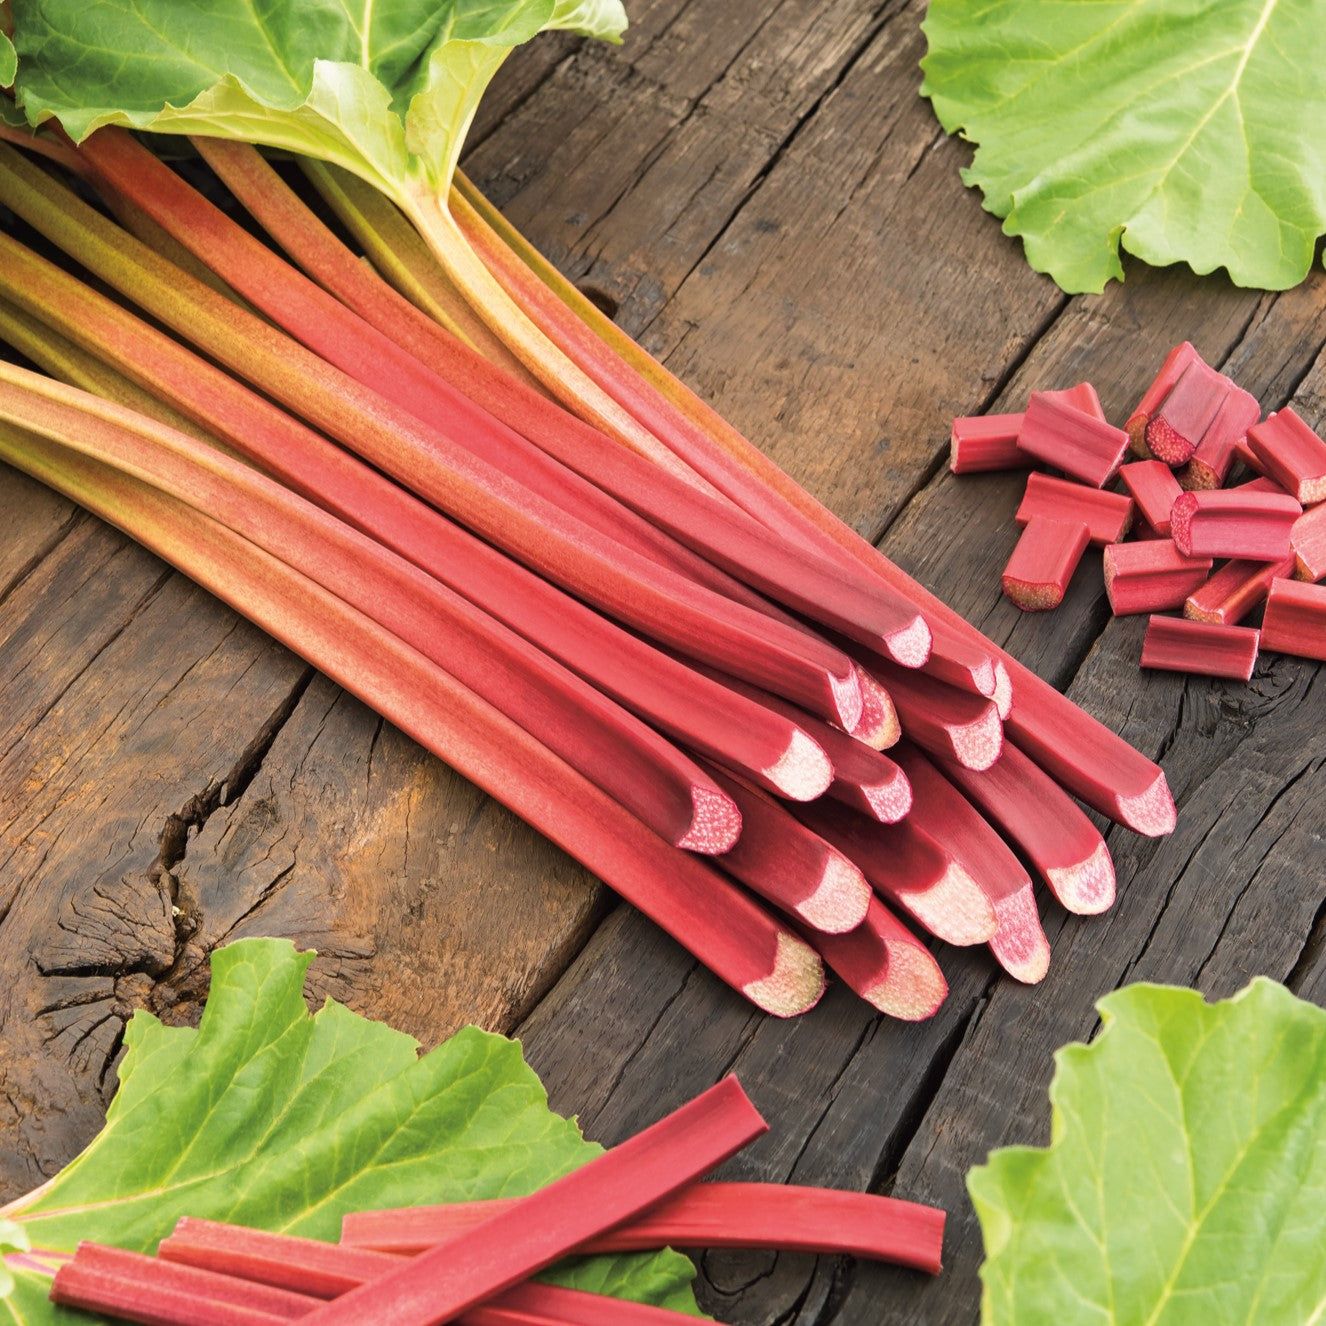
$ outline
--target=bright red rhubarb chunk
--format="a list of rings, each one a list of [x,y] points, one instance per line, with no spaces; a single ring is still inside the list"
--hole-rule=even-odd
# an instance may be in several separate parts
[[[1144,433],[1152,456],[1175,468],[1189,461],[1199,441],[1210,425],[1233,384],[1225,377],[1198,360],[1193,360],[1184,370],[1160,407],[1151,414]]]
[[[1171,469],[1159,460],[1146,460],[1123,465],[1120,470],[1120,476],[1147,523],[1157,534],[1168,537],[1171,531],[1170,514],[1175,501],[1181,496],[1182,490]]]
[[[1223,486],[1247,432],[1260,419],[1260,407],[1255,397],[1234,385],[1228,392],[1202,437],[1180,477],[1182,488],[1190,490],[1205,490]]]
[[[1171,540],[1158,540],[1110,545],[1104,551],[1105,586],[1112,610],[1115,616],[1180,608],[1189,594],[1200,587],[1210,574],[1213,562],[1211,557],[1191,558],[1183,555]]]
[[[1056,520],[1045,516],[1035,516],[1026,525],[1001,578],[1004,595],[1024,611],[1048,610],[1058,606],[1089,542],[1090,532],[1086,523]]]
[[[1162,403],[1169,394],[1185,369],[1193,362],[1199,360],[1198,353],[1190,343],[1183,341],[1169,352],[1160,370],[1125,425],[1134,451],[1140,456],[1146,457],[1150,455],[1145,439],[1146,426],[1152,414]]]
[[[1175,502],[1172,512],[1172,534],[1175,545],[1182,554],[1191,557],[1224,557],[1257,560],[1281,560],[1291,555],[1291,531],[1302,510],[1299,502],[1289,495],[1235,490],[1212,490],[1185,493]]]
[[[1305,512],[1295,523],[1291,536],[1295,565],[1293,573],[1294,578],[1305,581],[1316,581],[1326,578],[1326,505],[1319,505]]]
[[[1038,515],[1061,521],[1081,521],[1087,525],[1091,543],[1101,546],[1121,541],[1132,525],[1134,508],[1131,498],[1125,495],[1093,488],[1038,473],[1029,474],[1026,488],[1015,518],[1020,525],[1026,525]]]
[[[1271,587],[1261,629],[1261,644],[1266,649],[1326,661],[1326,586],[1282,579],[1274,582]]]
[[[1096,487],[1102,487],[1115,475],[1128,448],[1128,435],[1091,414],[1041,392],[1032,392],[1017,445],[1036,459]]]
[[[1326,501],[1326,442],[1303,421],[1291,407],[1287,406],[1248,430],[1247,440],[1251,451],[1261,463],[1264,472],[1305,505]]]
[[[1031,462],[1030,457],[1018,447],[1017,440],[1023,421],[1023,415],[1019,413],[954,418],[951,431],[950,471],[959,474],[1026,468]]]
[[[1141,657],[1141,667],[1146,668],[1204,675],[1246,681],[1250,678],[1257,659],[1259,634],[1255,629],[1163,616],[1152,616],[1147,626]]]
[[[1275,579],[1287,577],[1293,573],[1294,562],[1292,558],[1276,562],[1268,562],[1237,559],[1228,562],[1185,601],[1184,616],[1192,621],[1234,625],[1266,599],[1271,584]]]
[[[1103,423],[1108,421],[1095,387],[1089,382],[1083,381],[1069,388],[1050,390],[1040,394],[1047,400],[1074,408],[1092,416]]]

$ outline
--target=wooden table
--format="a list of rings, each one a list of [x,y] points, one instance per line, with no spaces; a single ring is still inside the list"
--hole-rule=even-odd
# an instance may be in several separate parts
[[[1177,833],[1162,842],[1111,832],[1121,896],[1107,917],[1080,921],[1044,908],[1055,957],[1047,980],[1029,990],[1000,977],[984,952],[941,954],[953,991],[937,1018],[916,1027],[883,1020],[835,987],[812,1014],[787,1023],[760,1016],[534,834],[289,655],[125,540],[19,476],[0,474],[0,1200],[35,1185],[88,1142],[111,1094],[124,1020],[139,1005],[176,1020],[197,1018],[209,950],[240,935],[284,934],[319,949],[312,985],[433,1044],[465,1020],[520,1034],[557,1107],[609,1144],[735,1069],[775,1127],[730,1173],[898,1193],[948,1208],[947,1268],[941,1279],[802,1256],[704,1256],[701,1298],[725,1322],[975,1322],[980,1243],[963,1176],[997,1144],[1046,1140],[1052,1049],[1094,1031],[1093,1001],[1126,980],[1172,980],[1225,996],[1262,971],[1326,1001],[1326,921],[1321,802],[1326,690],[1314,665],[1271,655],[1248,687],[1138,672],[1142,620],[1109,621],[1099,574],[1085,567],[1057,613],[1024,617],[998,594],[1020,477],[951,478],[944,467],[952,415],[1021,407],[1029,390],[1093,380],[1111,417],[1124,416],[1171,344],[1187,337],[1271,408],[1290,400],[1315,425],[1326,415],[1326,278],[1277,296],[1136,265],[1102,296],[1070,298],[1034,272],[958,178],[969,150],[944,136],[918,93],[921,4],[854,0],[631,0],[633,28],[623,49],[546,38],[512,59],[479,116],[467,168],[528,235],[810,489],[983,628],[1164,766],[1181,809]]]

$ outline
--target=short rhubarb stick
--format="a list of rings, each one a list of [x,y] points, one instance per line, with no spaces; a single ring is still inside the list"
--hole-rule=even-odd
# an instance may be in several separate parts
[[[1326,503],[1309,509],[1296,521],[1291,534],[1295,565],[1293,575],[1295,579],[1306,581],[1317,581],[1326,578]]]
[[[1174,502],[1182,495],[1182,490],[1171,469],[1159,460],[1148,460],[1123,465],[1120,470],[1120,477],[1131,494],[1145,520],[1157,534],[1168,537],[1171,531],[1170,515]]]
[[[983,943],[994,934],[998,920],[993,906],[970,873],[950,849],[944,828],[931,823],[922,827],[910,817],[896,825],[883,825],[823,801],[793,808],[798,818],[855,862],[884,898],[904,911],[936,937],[958,946]]]
[[[934,1015],[948,992],[947,983],[931,952],[876,898],[872,898],[864,923],[846,935],[813,935],[813,942],[826,963],[854,992],[884,1014],[906,1021],[919,1021]]]
[[[1032,864],[1063,906],[1071,912],[1090,915],[1102,913],[1114,902],[1116,888],[1115,870],[1105,841],[1088,817],[1055,781],[1013,744],[1008,743],[996,764],[986,771],[975,772],[948,761],[941,766],[943,772]]]
[[[897,743],[901,734],[901,727],[894,704],[886,689],[872,676],[857,664],[856,670],[862,696],[862,713],[860,719],[850,730],[850,734],[857,742],[862,743],[877,751],[882,751]]]
[[[525,1279],[602,1232],[627,1221],[675,1193],[768,1129],[734,1078],[727,1078],[671,1115],[506,1210],[400,1267],[308,1314],[307,1326],[360,1326],[367,1320],[391,1321],[394,1326],[431,1326],[448,1320]]]
[[[1035,516],[1026,524],[1001,578],[1004,595],[1024,611],[1048,610],[1058,606],[1089,542],[1089,529],[1085,523],[1055,520],[1044,516]]]
[[[1219,557],[1278,561],[1292,555],[1292,528],[1302,512],[1302,507],[1294,497],[1280,494],[1231,490],[1211,490],[1185,493],[1175,502],[1172,512],[1172,533],[1175,546],[1187,557]]]
[[[977,769],[986,768],[996,760],[1003,745],[1002,723],[995,704],[981,696],[949,686],[915,670],[903,669],[877,658],[867,665],[887,688],[898,712],[904,733],[922,748]]]
[[[1248,430],[1247,441],[1252,452],[1261,463],[1265,474],[1275,480],[1305,506],[1326,500],[1326,442],[1305,423],[1291,407],[1287,406]]]
[[[731,798],[741,813],[742,830],[734,845],[714,862],[761,896],[819,932],[841,933],[855,927],[863,921],[871,893],[866,877],[854,863],[799,822],[781,804],[749,784],[730,777],[713,765],[708,769],[716,784]]]
[[[1038,473],[1029,476],[1026,488],[1015,518],[1020,525],[1026,525],[1038,515],[1061,521],[1081,521],[1087,525],[1091,543],[1102,546],[1121,541],[1132,525],[1134,510],[1133,502],[1127,495],[1101,490]]]
[[[593,1240],[582,1252],[614,1253],[665,1248],[762,1248],[823,1254],[840,1254],[892,1262],[935,1273],[939,1271],[944,1214],[940,1209],[895,1199],[832,1189],[777,1184],[704,1182],[694,1184],[628,1223]],[[353,1250],[372,1249],[382,1253],[414,1254],[441,1243],[482,1220],[486,1215],[522,1200],[516,1198],[347,1214],[342,1221],[342,1247],[353,1256]]]
[[[1051,390],[1040,393],[1046,400],[1071,407],[1090,415],[1101,422],[1108,422],[1095,386],[1086,380],[1068,388]]]
[[[1038,983],[1048,971],[1050,948],[1039,919],[1030,877],[1002,838],[948,779],[919,751],[905,744],[899,747],[899,760],[913,785],[916,801],[910,818],[919,830],[943,835],[943,841],[989,899],[997,919],[997,929],[989,941],[990,950],[1008,973],[1024,983]]]
[[[1277,562],[1231,560],[1185,600],[1184,617],[1192,621],[1231,626],[1238,623],[1266,599],[1271,583],[1276,579],[1293,575],[1294,560],[1290,558]]]
[[[1173,468],[1187,463],[1233,385],[1230,380],[1197,359],[1187,365],[1162,403],[1151,415],[1146,426],[1145,437],[1150,454]]]
[[[1128,448],[1128,435],[1090,413],[1041,392],[1032,392],[1017,445],[1033,458],[1100,489],[1114,476]]]
[[[1180,485],[1187,490],[1205,490],[1222,487],[1238,454],[1237,449],[1248,431],[1260,419],[1260,406],[1254,396],[1234,385],[1228,392],[1198,444],[1188,464],[1179,476]]]
[[[1141,662],[1143,668],[1198,674],[1244,681],[1249,680],[1257,660],[1259,633],[1254,629],[1172,617],[1153,615],[1149,621],[1143,643]]]
[[[1149,458],[1151,454],[1145,440],[1145,430],[1152,413],[1159,408],[1189,364],[1200,358],[1194,347],[1185,340],[1170,350],[1159,371],[1124,425],[1134,453],[1143,458]]]
[[[1017,438],[1023,422],[1023,415],[1019,413],[954,418],[951,433],[950,471],[959,474],[1026,468],[1031,462],[1031,457],[1017,446]]]
[[[1181,608],[1188,595],[1200,587],[1210,575],[1213,563],[1212,557],[1190,558],[1180,553],[1173,542],[1169,539],[1110,545],[1104,550],[1104,574],[1106,590],[1114,616]]]
[[[1326,586],[1284,579],[1274,581],[1271,587],[1261,629],[1261,644],[1264,649],[1326,661]]]

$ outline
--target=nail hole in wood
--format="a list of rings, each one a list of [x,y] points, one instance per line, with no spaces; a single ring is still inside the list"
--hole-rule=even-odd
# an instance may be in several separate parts
[[[597,307],[609,318],[615,320],[619,307],[619,301],[602,289],[592,284],[585,283],[578,286],[579,291]]]

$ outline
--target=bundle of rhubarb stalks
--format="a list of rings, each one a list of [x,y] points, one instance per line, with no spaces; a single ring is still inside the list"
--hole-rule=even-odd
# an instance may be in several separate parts
[[[1326,660],[1326,569],[1326,443],[1288,406],[1262,419],[1260,404],[1251,394],[1205,363],[1190,342],[1181,342],[1169,354],[1122,430],[1109,424],[1091,384],[1032,394],[1025,413],[957,419],[952,428],[950,469],[959,474],[1046,464],[1068,477],[1031,474],[1015,520],[1024,528],[1002,577],[1004,593],[1026,611],[1057,607],[1088,545],[1103,546],[1104,583],[1114,615],[1150,613],[1142,648],[1141,667],[1248,681],[1262,648]],[[1262,608],[1260,629],[1238,624]],[[1122,464],[1130,449],[1141,459]],[[1239,482],[1225,486],[1240,465]],[[1122,491],[1106,487],[1118,478]]]
[[[1015,978],[1039,981],[1050,958],[1033,891],[1034,877],[1069,911],[1099,913],[1113,900],[1114,873],[1102,835],[1073,799],[1145,835],[1169,832],[1175,809],[1160,769],[993,644],[842,524],[640,349],[530,248],[462,177],[450,191],[444,253],[366,182],[321,162],[282,174],[244,143],[193,141],[215,178],[203,193],[123,129],[101,129],[76,148],[45,129],[25,153],[0,144],[0,203],[16,221],[0,239],[0,332],[40,373],[0,364],[0,455],[124,530],[296,651],[567,850],[760,1008],[788,1016],[812,1007],[824,988],[824,964],[883,1013],[914,1020],[935,1012],[947,986],[920,928],[951,944],[985,944]]]
[[[159,1246],[156,1257],[86,1242],[55,1273],[50,1297],[58,1303],[152,1326],[272,1326],[298,1319],[312,1326],[429,1325],[456,1320],[471,1326],[668,1326],[697,1320],[684,1313],[530,1280],[567,1254],[629,1252],[673,1246],[782,1249],[873,1258],[938,1274],[945,1218],[943,1210],[886,1197],[774,1184],[698,1183],[694,1182],[768,1129],[734,1077],[728,1078],[644,1131],[528,1197],[346,1215],[340,1245],[185,1217]]]

